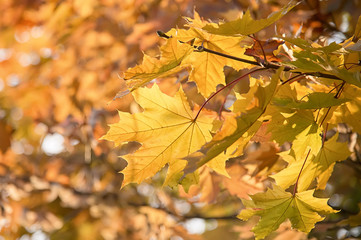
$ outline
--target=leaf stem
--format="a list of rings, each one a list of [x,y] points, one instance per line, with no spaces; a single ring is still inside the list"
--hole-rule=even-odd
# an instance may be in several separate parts
[[[253,40],[257,42],[260,47],[261,48],[264,59],[264,61],[263,59],[264,63],[268,63],[264,49],[260,41],[254,36],[250,36]]]
[[[344,80],[341,84],[340,88],[339,88],[334,97],[334,98],[338,99],[340,96],[342,92],[345,85],[345,81]],[[320,124],[321,127],[324,122],[326,118],[330,111],[331,107],[328,107],[327,111]]]
[[[307,159],[310,153],[311,149],[310,148],[305,159],[302,166],[298,176],[294,187],[293,196],[295,196],[298,190],[297,187],[298,189],[298,184],[300,177],[300,176],[305,165]]]
[[[290,78],[283,82],[282,83],[281,85],[283,85],[292,81],[293,80],[295,80],[300,77],[302,77],[306,74],[298,74]]]
[[[224,109],[225,104],[227,100],[227,98],[234,87],[236,85],[232,85],[229,89],[228,92],[225,97],[222,103],[221,108],[220,106],[218,113],[220,121],[221,119],[222,110]]]
[[[199,115],[201,111],[205,106],[213,97],[226,88],[236,83],[246,76],[253,73],[263,70],[264,70],[268,68],[258,68],[253,70],[237,78],[226,85],[222,87],[212,94],[202,105],[198,111],[198,112],[194,119],[192,120],[195,122]]]
[[[326,135],[328,128],[328,124],[327,122],[325,129],[323,133],[322,142],[322,146],[323,148],[326,139]]]

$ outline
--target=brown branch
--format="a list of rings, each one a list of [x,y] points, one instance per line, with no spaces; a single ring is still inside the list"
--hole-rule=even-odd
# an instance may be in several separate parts
[[[263,64],[259,63],[259,62],[241,58],[226,54],[219,52],[206,48],[203,46],[192,45],[195,50],[199,52],[206,52],[220,56],[234,60],[245,63],[270,69],[276,69],[276,70],[282,67],[284,67],[283,71],[291,71],[295,70],[294,68],[287,66],[283,66],[270,62],[266,62]],[[333,75],[319,72],[312,72],[304,73],[296,71],[293,72],[293,73],[312,76],[317,77],[328,78],[330,79],[341,80],[343,80],[338,77]],[[158,36],[168,39],[172,37],[167,35],[164,32],[158,31],[157,32]],[[178,42],[189,44],[188,43],[181,41]]]
[[[345,85],[345,81],[343,81],[340,87],[336,93],[334,97],[334,98],[338,99],[340,96],[342,92]],[[327,111],[322,121],[321,121],[320,125],[321,127],[323,123],[328,115],[330,111],[331,107],[328,107]]]
[[[236,218],[239,213],[238,211],[227,215],[219,216],[212,216],[204,215],[199,213],[189,214],[182,215],[175,212],[163,206],[155,207],[153,207],[146,203],[138,203],[130,202],[132,203],[127,203],[128,205],[136,208],[139,207],[150,207],[154,209],[160,210],[179,219],[180,221],[184,221],[188,219],[199,218],[207,220],[215,219],[216,220],[232,220],[236,219]]]

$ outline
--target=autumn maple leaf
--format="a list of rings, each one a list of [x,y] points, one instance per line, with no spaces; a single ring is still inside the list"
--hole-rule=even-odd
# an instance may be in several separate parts
[[[255,234],[257,239],[262,239],[270,233],[278,228],[281,223],[288,219],[291,221],[292,226],[304,232],[308,232],[314,227],[315,223],[323,220],[325,218],[320,216],[321,215],[337,212],[327,205],[327,199],[323,198],[317,198],[313,197],[314,190],[305,191],[293,194],[287,192],[277,185],[273,185],[273,189],[269,189],[264,193],[260,193],[250,196],[252,200],[247,200],[241,199],[246,209],[242,210],[238,217],[243,220],[247,220],[254,215],[262,216],[260,220],[256,226],[252,230]]]
[[[173,98],[161,92],[158,86],[155,83],[152,88],[140,88],[134,91],[133,95],[136,101],[144,110],[144,112],[132,114],[123,112],[119,112],[120,122],[110,125],[110,129],[106,135],[101,138],[114,142],[116,146],[131,141],[137,141],[143,145],[135,152],[122,157],[128,162],[128,165],[122,172],[124,176],[123,186],[133,182],[139,183],[152,176],[167,164],[169,164],[168,175],[167,179],[176,179],[175,175],[180,174],[187,162],[180,159],[199,149],[202,145],[211,140],[212,119],[202,114],[201,113],[195,121],[194,115],[188,104],[186,97],[181,89]]]
[[[293,162],[289,162],[289,166],[280,172],[272,176],[281,187],[286,188],[295,183],[298,175],[302,167],[302,171],[299,177],[298,188],[300,190],[306,190],[311,184],[313,180],[317,177],[318,181],[318,188],[324,189],[329,178],[333,170],[333,168],[336,162],[344,160],[352,153],[348,149],[347,143],[336,142],[338,135],[337,133],[321,147],[316,155],[310,159],[307,159],[305,163],[301,159]]]

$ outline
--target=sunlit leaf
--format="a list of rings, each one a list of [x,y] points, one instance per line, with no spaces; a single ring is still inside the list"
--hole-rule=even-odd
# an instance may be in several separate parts
[[[182,64],[189,64],[191,68],[189,80],[197,83],[198,89],[203,96],[208,96],[215,91],[218,84],[225,84],[225,78],[223,70],[224,66],[230,66],[238,70],[245,68],[250,68],[249,64],[244,63],[227,58],[203,51],[193,51],[187,59]],[[234,55],[241,58],[252,60],[252,58],[244,54],[246,47],[252,45],[253,41],[246,37],[237,37],[231,38],[208,33],[195,27],[202,24],[199,19],[194,24],[194,19],[189,19],[190,23],[189,24],[190,28],[188,30],[182,29],[172,29],[167,34],[180,41],[185,42],[193,40],[193,45],[198,46],[202,46],[206,48],[223,54]]]
[[[164,77],[179,71],[187,66],[181,64],[184,58],[189,55],[192,51],[192,47],[187,44],[183,44],[179,43],[176,39],[171,38],[167,40],[167,43],[160,48],[161,54],[160,58],[154,58],[147,55],[144,55],[142,64],[132,68],[128,69],[124,74],[124,79],[127,80],[127,85],[133,90],[138,88],[159,77]]]
[[[321,215],[337,212],[327,205],[327,199],[323,198],[317,198],[313,197],[314,190],[311,190],[303,192],[299,192],[294,195],[285,191],[277,185],[273,185],[273,189],[269,189],[264,193],[260,193],[250,196],[252,200],[241,200],[247,209],[242,210],[238,217],[243,220],[247,220],[254,215],[260,216],[261,218],[257,225],[252,230],[255,234],[257,239],[262,239],[278,228],[281,223],[288,219],[291,221],[292,227],[304,232],[309,232],[314,228],[314,224],[324,219]]]
[[[299,179],[298,185],[298,189],[301,191],[307,190],[307,189],[316,178],[318,182],[317,188],[324,189],[329,178],[333,170],[335,162],[345,160],[350,154],[346,143],[336,142],[338,136],[336,135],[324,144],[320,150],[317,155],[307,158],[305,164],[302,159],[297,160],[289,163],[289,166],[280,172],[272,176],[281,187],[286,188],[295,183],[297,179],[300,172],[301,172]]]
[[[292,101],[292,99],[274,99],[273,103],[274,103],[279,106],[290,108],[305,109],[314,109],[325,108],[333,106],[337,106],[350,100],[346,99],[338,99],[334,97],[335,95],[333,94],[321,92],[314,92],[306,96],[307,100],[305,101]]]
[[[133,93],[134,97],[137,102],[144,110],[144,112],[132,114],[119,112],[120,123],[111,124],[107,134],[102,138],[114,142],[116,146],[128,141],[139,141],[143,146],[134,153],[124,156],[128,163],[126,169],[122,171],[124,178],[123,186],[131,182],[135,182],[139,183],[152,176],[168,163],[170,164],[170,174],[174,175],[182,169],[177,167],[176,168],[175,163],[187,155],[197,150],[198,148],[211,139],[210,131],[212,128],[212,121],[213,120],[201,115],[194,121],[194,115],[188,105],[187,99],[181,90],[174,98],[166,95],[161,92],[156,84],[151,89],[145,88],[140,88]],[[173,168],[177,169],[175,172]]]

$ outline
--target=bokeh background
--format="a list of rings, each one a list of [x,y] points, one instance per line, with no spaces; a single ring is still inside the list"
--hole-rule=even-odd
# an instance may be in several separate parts
[[[263,190],[267,184],[266,178],[259,174],[252,174],[262,162],[277,157],[278,146],[267,143],[252,145],[245,156],[228,161],[227,169],[233,179],[227,179],[212,172],[206,171],[201,173],[200,187],[191,187],[189,194],[180,188],[173,189],[162,187],[163,172],[159,173],[151,181],[137,185],[130,185],[121,190],[122,176],[119,172],[127,163],[120,157],[138,146],[135,142],[114,149],[110,142],[97,140],[108,130],[107,124],[118,122],[117,110],[131,112],[139,110],[130,95],[120,98],[114,98],[118,92],[125,89],[125,84],[121,77],[121,72],[141,61],[143,52],[153,56],[158,55],[158,45],[163,42],[156,34],[157,30],[167,31],[174,26],[182,27],[185,22],[181,16],[193,17],[194,8],[204,19],[213,21],[234,19],[249,8],[254,18],[263,18],[289,2],[285,0],[132,0],[0,0],[0,239],[42,240],[47,239],[211,239],[254,239],[250,230],[254,222],[245,223],[235,218],[242,207],[240,198]],[[313,41],[330,42],[340,42],[352,36],[358,17],[361,13],[361,0],[305,0],[277,23],[258,33],[256,37],[261,40],[266,40],[278,34],[302,37]],[[358,204],[361,200],[361,154],[356,151],[349,159],[337,165],[325,192],[319,192],[319,196],[330,197],[329,205],[341,210],[316,226],[309,236],[318,239],[335,239],[358,238],[361,234],[361,228],[338,223],[343,219],[359,212]],[[175,76],[157,81],[162,90],[172,95],[181,84],[187,84],[184,76]],[[287,222],[268,239],[307,239],[307,235],[291,230]],[[345,140],[353,139],[353,148],[360,150],[360,138],[345,125],[341,134]],[[227,81],[237,73],[227,69]]]

